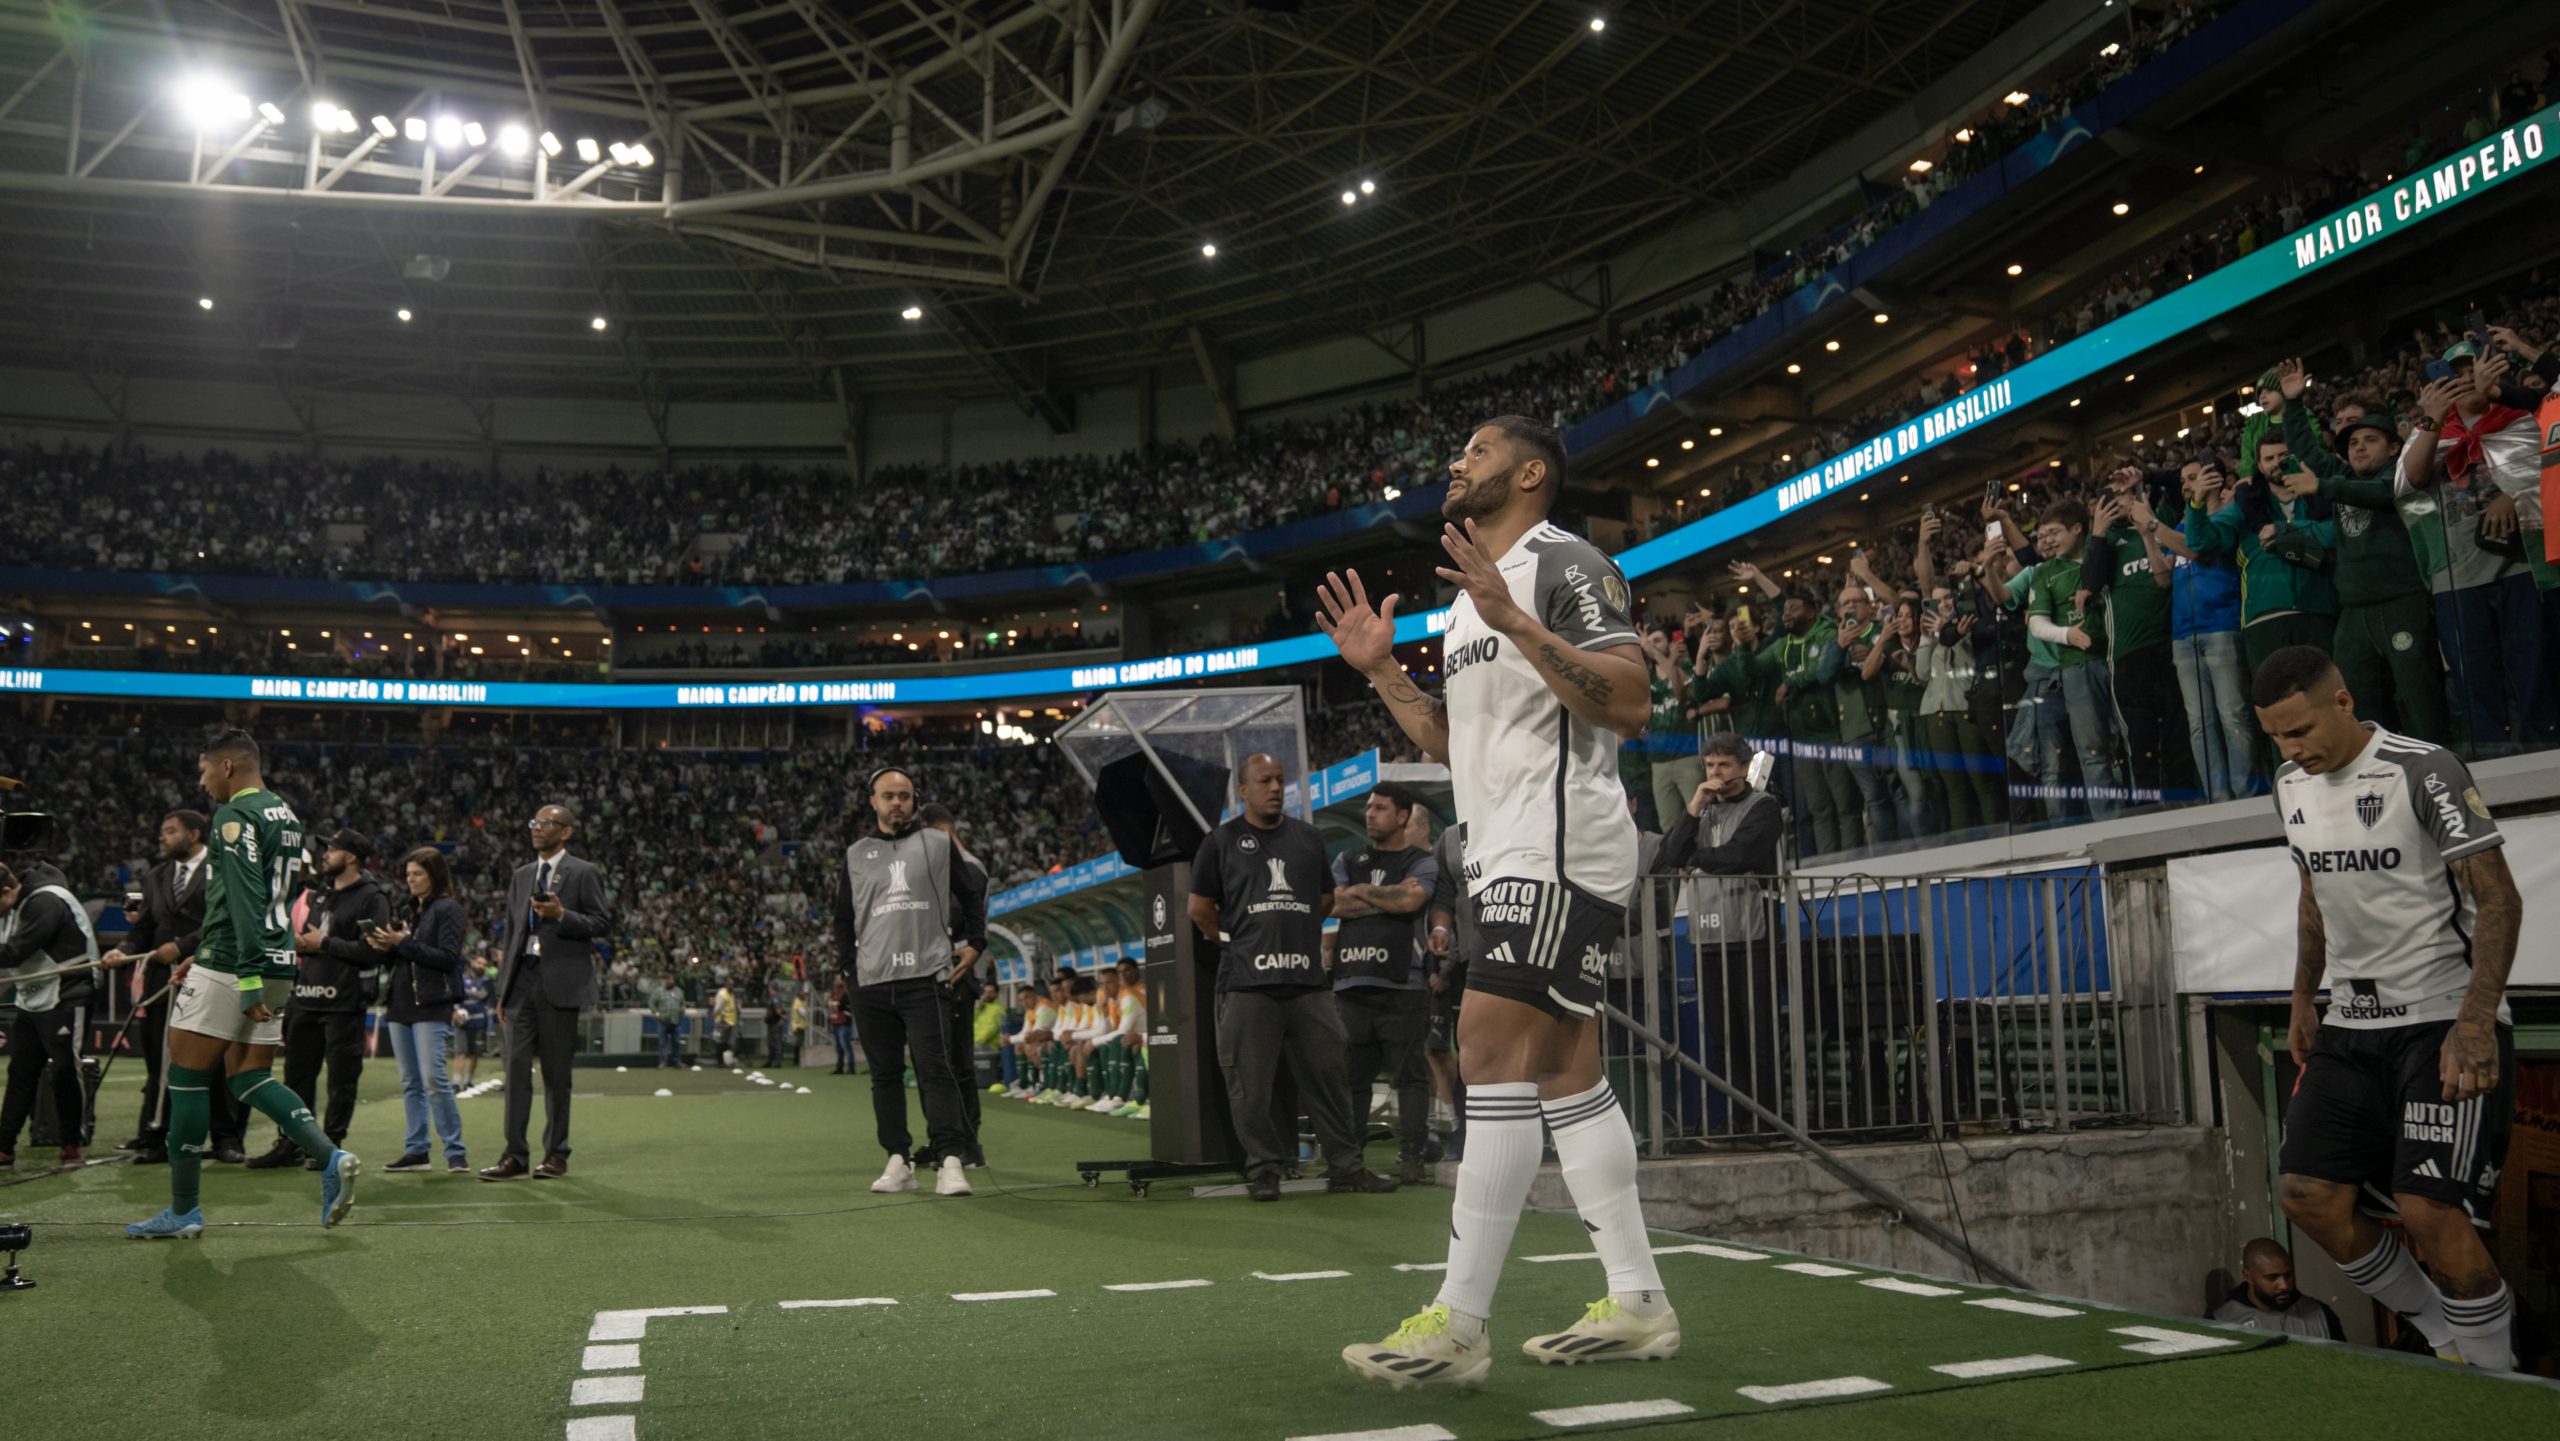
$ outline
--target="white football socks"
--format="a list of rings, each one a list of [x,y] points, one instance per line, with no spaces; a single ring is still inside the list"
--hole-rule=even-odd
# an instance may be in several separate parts
[[[1534,1082],[1469,1083],[1464,1094],[1468,1138],[1455,1187],[1447,1268],[1436,1302],[1448,1305],[1460,1323],[1476,1330],[1489,1317],[1495,1289],[1542,1155],[1539,1101]]]
[[[2377,1247],[2363,1258],[2342,1263],[2341,1272],[2363,1292],[2413,1323],[2432,1348],[2441,1352],[2453,1344],[2455,1332],[2447,1313],[2445,1299],[2393,1231],[2385,1230]]]
[[[2511,1337],[2515,1310],[2512,1290],[2502,1282],[2498,1290],[2489,1296],[2472,1299],[2445,1297],[2441,1303],[2459,1353],[2466,1364],[2485,1369],[2514,1370],[2517,1366]]]
[[[1560,1161],[1563,1178],[1606,1271],[1609,1291],[1630,1313],[1650,1317],[1668,1309],[1636,1186],[1637,1156],[1632,1128],[1606,1080],[1582,1094],[1544,1103],[1543,1110]]]

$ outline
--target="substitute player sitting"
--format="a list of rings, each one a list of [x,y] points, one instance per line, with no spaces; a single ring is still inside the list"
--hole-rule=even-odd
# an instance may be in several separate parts
[[[322,1162],[321,1225],[334,1226],[352,1206],[358,1158],[333,1144],[302,1100],[275,1078],[271,1065],[282,1035],[281,1015],[294,975],[295,948],[289,913],[302,863],[304,824],[285,801],[264,786],[260,751],[248,732],[231,728],[218,734],[200,755],[199,782],[215,803],[203,927],[192,966],[187,968],[172,1006],[167,1036],[171,1204],[160,1215],[125,1228],[134,1239],[195,1238],[205,1228],[199,1202],[200,1171],[211,1122],[210,1087],[224,1076],[234,1097],[276,1123],[283,1138]]]
[[[2284,1121],[2282,1209],[2365,1292],[2414,1324],[2440,1356],[2490,1368],[2513,1369],[2513,1299],[2476,1229],[2487,1224],[2514,1114],[2512,1021],[2502,998],[2521,932],[2521,898],[2503,855],[2503,837],[2462,762],[2441,746],[2360,721],[2337,666],[2317,647],[2293,646],[2274,652],[2256,673],[2252,698],[2261,724],[2284,755],[2274,795],[2301,881],[2289,1046],[2301,1071]],[[2432,1282],[2395,1235],[2359,1207],[2395,1211],[2434,1274]],[[2325,1019],[2313,1010],[2325,974],[2331,999]]]
[[[1496,1283],[1541,1158],[1541,1118],[1552,1135],[1564,1181],[1606,1271],[1608,1292],[1568,1330],[1529,1338],[1522,1349],[1543,1364],[1672,1357],[1680,1348],[1679,1322],[1663,1293],[1637,1193],[1635,1138],[1600,1065],[1598,1008],[1636,878],[1637,835],[1615,765],[1621,737],[1642,731],[1650,711],[1649,668],[1629,617],[1625,578],[1600,549],[1547,519],[1566,474],[1560,439],[1551,427],[1510,415],[1483,423],[1450,466],[1440,576],[1462,589],[1449,612],[1442,696],[1423,693],[1393,654],[1396,595],[1373,607],[1358,574],[1327,576],[1319,620],[1347,662],[1365,674],[1416,746],[1449,761],[1457,818],[1463,822],[1467,1001],[1459,1020],[1468,1140],[1455,1191],[1447,1267],[1437,1300],[1382,1342],[1345,1348],[1351,1369],[1396,1386],[1477,1384],[1490,1368],[1487,1320]]]

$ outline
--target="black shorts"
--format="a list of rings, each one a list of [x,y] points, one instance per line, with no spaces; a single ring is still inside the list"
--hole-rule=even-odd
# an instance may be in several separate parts
[[[2513,1031],[2498,1026],[2498,1083],[2491,1093],[2458,1103],[2443,1102],[2439,1052],[2453,1023],[2449,1020],[2383,1028],[2320,1027],[2285,1114],[2280,1166],[2284,1172],[2361,1188],[2360,1205],[2379,1215],[2397,1214],[2393,1194],[2407,1193],[2463,1208],[2478,1226],[2487,1226],[2511,1131],[2515,1105]]]
[[[1588,1017],[1596,1012],[1611,965],[1624,946],[1625,909],[1566,883],[1496,877],[1464,901],[1471,909],[1474,950],[1467,958],[1467,988],[1470,993],[1498,995],[1537,1007],[1556,1017]]]
[[[1453,986],[1446,991],[1432,993],[1425,1037],[1425,1053],[1445,1055],[1451,1053],[1457,1027],[1460,996],[1460,988]]]

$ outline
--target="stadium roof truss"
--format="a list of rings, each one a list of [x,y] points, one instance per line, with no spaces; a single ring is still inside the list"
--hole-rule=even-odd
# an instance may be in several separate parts
[[[837,397],[904,392],[1000,394],[1067,431],[1074,386],[1353,333],[1420,370],[1414,322],[1428,310],[1525,282],[1552,285],[1595,313],[1609,303],[1590,266],[1637,237],[1765,183],[1920,88],[2036,6],[2032,0],[1619,0],[1602,36],[1582,8],[1546,0],[171,0],[5,0],[0,13],[0,343],[77,368],[105,392],[130,375],[217,373],[259,354],[292,395],[331,390],[648,398]]]

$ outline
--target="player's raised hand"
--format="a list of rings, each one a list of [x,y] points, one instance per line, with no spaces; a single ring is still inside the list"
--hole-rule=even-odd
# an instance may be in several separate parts
[[[1391,593],[1373,607],[1356,570],[1342,572],[1329,572],[1319,590],[1320,609],[1317,619],[1320,628],[1335,644],[1346,662],[1364,672],[1392,662],[1395,611],[1400,597]]]
[[[1442,544],[1452,563],[1435,569],[1436,575],[1463,588],[1472,600],[1480,619],[1488,626],[1508,636],[1527,623],[1528,616],[1511,598],[1508,581],[1501,573],[1495,561],[1475,540],[1476,524],[1472,519],[1465,521],[1463,530],[1455,523],[1444,525]]]

